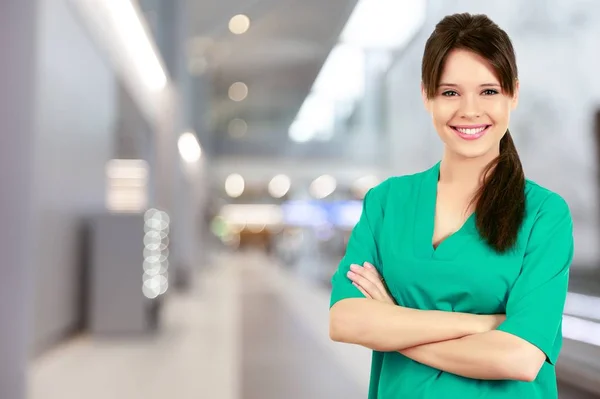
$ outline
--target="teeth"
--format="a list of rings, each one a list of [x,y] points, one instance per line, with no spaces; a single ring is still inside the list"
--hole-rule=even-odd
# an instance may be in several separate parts
[[[464,134],[472,135],[477,134],[483,131],[487,127],[479,127],[481,128],[476,128],[472,129],[468,128],[457,128],[455,129]]]

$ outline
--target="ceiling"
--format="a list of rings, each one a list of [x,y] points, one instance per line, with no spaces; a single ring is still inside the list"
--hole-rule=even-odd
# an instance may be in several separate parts
[[[209,77],[211,89],[211,127],[221,153],[237,146],[237,154],[244,148],[267,148],[260,143],[271,143],[271,152],[276,151],[278,147],[290,144],[287,139],[288,128],[309,91],[327,56],[337,40],[357,1],[353,0],[261,0],[215,0],[191,1],[191,39],[188,47],[192,62],[199,71]],[[251,20],[250,30],[241,35],[232,34],[228,28],[229,19],[236,14],[246,14]],[[245,100],[238,102],[231,100],[228,95],[230,85],[239,81],[248,85],[248,95]],[[247,122],[247,132],[241,137],[233,138],[228,135],[229,122],[235,118],[240,118]]]

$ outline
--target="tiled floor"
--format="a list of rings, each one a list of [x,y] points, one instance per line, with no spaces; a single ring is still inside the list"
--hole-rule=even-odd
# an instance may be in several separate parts
[[[303,279],[273,265],[264,257],[254,254],[220,256],[209,271],[199,276],[192,292],[185,295],[171,294],[164,309],[162,330],[157,336],[140,339],[98,340],[82,337],[56,348],[37,360],[32,367],[30,399],[157,399],[161,398],[188,399],[210,398],[221,399],[295,399],[366,398],[370,353],[362,347],[332,343],[328,338],[328,293],[326,287]],[[597,398],[562,385],[560,399],[592,399]]]

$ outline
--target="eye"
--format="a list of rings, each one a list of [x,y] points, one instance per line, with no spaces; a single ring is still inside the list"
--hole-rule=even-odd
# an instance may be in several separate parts
[[[443,92],[442,91],[442,96],[453,97],[451,96],[456,96],[459,94],[456,91],[452,90],[448,90]]]
[[[492,89],[488,89],[484,90],[482,94],[487,95],[494,95],[500,93],[496,90]]]

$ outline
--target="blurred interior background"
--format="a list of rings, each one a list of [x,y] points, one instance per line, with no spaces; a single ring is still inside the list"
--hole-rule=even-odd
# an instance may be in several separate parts
[[[364,192],[387,177],[424,170],[439,160],[442,148],[420,98],[420,63],[425,40],[441,17],[454,12],[486,13],[510,34],[517,52],[521,86],[520,104],[510,123],[528,178],[561,194],[570,204],[575,224],[576,251],[563,323],[564,347],[558,365],[561,399],[600,398],[600,237],[598,168],[600,161],[600,3],[589,0],[478,1],[474,0],[138,0],[7,0],[0,5],[0,136],[1,232],[0,249],[0,395],[2,399],[136,398],[301,399],[366,398],[370,353],[364,348],[333,343],[328,338],[329,279],[343,253],[350,231],[359,218]]]

